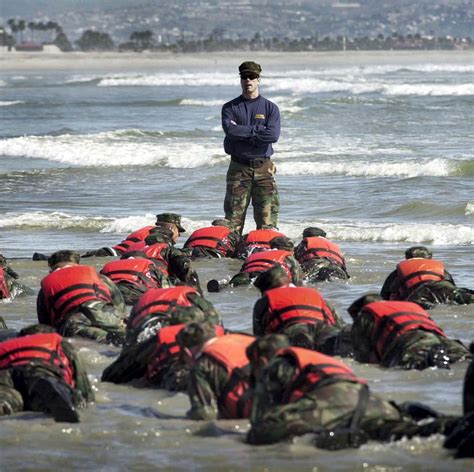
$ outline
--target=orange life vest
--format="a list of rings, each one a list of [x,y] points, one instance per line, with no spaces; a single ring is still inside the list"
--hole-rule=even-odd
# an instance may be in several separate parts
[[[327,305],[320,292],[315,289],[306,287],[295,287],[285,286],[266,291],[265,294],[268,300],[269,310],[268,314],[263,321],[265,326],[265,334],[282,332],[286,328],[295,324],[314,324],[321,322],[334,326],[336,322],[334,315]]]
[[[122,258],[126,258],[127,254],[134,252],[138,252],[143,254],[142,258],[143,257],[153,260],[157,269],[165,276],[169,276],[168,262],[163,255],[162,252],[167,249],[171,246],[169,244],[164,242],[160,243],[156,243],[151,245],[147,245],[144,240],[139,242],[133,243],[122,253]]]
[[[160,374],[165,366],[169,366],[171,361],[178,358],[180,351],[180,347],[177,341],[177,336],[182,329],[186,327],[186,324],[179,324],[175,325],[167,326],[161,328],[156,335],[156,345],[148,363],[147,368],[146,379],[150,381],[152,380]],[[214,327],[216,336],[224,336],[224,329],[222,326],[216,325]]]
[[[46,308],[51,318],[52,325],[55,326],[59,325],[67,314],[83,303],[90,301],[99,301],[108,303],[112,303],[112,296],[109,289],[97,273],[94,267],[83,265],[73,265],[64,267],[56,270],[45,277],[41,282],[41,286],[44,297]]]
[[[275,230],[269,229],[259,229],[255,230],[251,230],[248,234],[244,236],[243,241],[249,249],[257,248],[261,247],[262,248],[270,249],[270,241],[276,237],[284,237],[284,234]]]
[[[401,288],[409,292],[416,288],[419,285],[431,281],[439,281],[444,280],[444,272],[445,268],[443,262],[434,259],[412,258],[400,262],[397,266],[397,271],[400,282]]]
[[[267,251],[259,252],[251,254],[246,260],[242,267],[241,272],[249,273],[253,276],[266,271],[277,265],[281,266],[286,272],[288,276],[292,279],[292,275],[289,267],[285,260],[289,256],[293,256],[292,252],[285,250],[269,250]]]
[[[200,354],[212,358],[225,368],[227,372],[227,381],[218,399],[218,404],[220,416],[224,418],[247,418],[250,416],[252,400],[246,396],[249,386],[249,360],[246,355],[246,349],[255,339],[255,337],[238,334],[229,334],[213,340],[207,345],[205,345]]]
[[[119,284],[125,282],[138,287],[146,287],[147,289],[156,288],[160,286],[158,281],[150,274],[150,269],[155,268],[154,262],[144,258],[127,258],[113,261],[106,263],[100,272],[111,279],[115,284]]]
[[[417,304],[412,302],[398,301],[377,301],[365,305],[361,313],[370,313],[375,321],[372,333],[372,341],[375,347],[375,351],[381,360],[384,356],[385,348],[391,345],[393,341],[405,333],[414,330],[421,329],[445,337],[445,333],[435,322],[423,308]]]
[[[131,233],[120,243],[118,245],[111,247],[121,254],[129,248],[131,244],[137,242],[142,241],[149,235],[151,231],[156,226],[146,226]]]
[[[316,257],[329,259],[339,265],[345,268],[345,260],[342,252],[339,246],[336,244],[323,237],[308,237],[303,239],[306,243],[306,250],[299,261],[300,262],[304,262],[312,259]]]
[[[0,268],[0,299],[9,298],[10,298],[10,294],[6,280],[5,270],[1,266]]]
[[[293,377],[283,396],[283,403],[289,403],[297,401],[311,391],[321,386],[338,381],[347,381],[364,384],[367,382],[357,377],[351,368],[342,362],[334,358],[312,350],[294,347],[290,347],[279,351],[277,357],[290,357],[296,362],[296,369]]]
[[[184,245],[184,247],[205,247],[214,249],[224,256],[229,256],[233,254],[234,249],[227,237],[232,231],[228,228],[224,226],[212,226],[199,229],[193,232]]]
[[[74,387],[74,372],[69,360],[61,347],[61,343],[63,339],[59,334],[53,333],[47,333],[43,334],[36,334],[14,338],[0,343],[0,370],[33,363],[46,365],[60,373],[62,378],[69,386]]]
[[[187,286],[175,286],[177,287],[151,289],[144,293],[132,308],[128,321],[128,328],[133,329],[140,325],[145,319],[153,315],[166,313],[172,303],[185,307],[193,306],[186,295],[191,294],[198,294],[197,289]]]

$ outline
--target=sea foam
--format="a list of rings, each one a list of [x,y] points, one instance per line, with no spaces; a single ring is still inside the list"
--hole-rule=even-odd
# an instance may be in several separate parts
[[[158,132],[153,136],[146,136],[147,142],[143,140],[144,133],[139,130],[119,130],[94,134],[78,135],[64,134],[57,136],[27,136],[0,140],[0,155],[12,157],[26,157],[44,159],[74,166],[132,166],[159,165],[174,168],[192,168],[212,165],[219,162],[219,157],[223,158],[221,144],[210,140],[201,143],[178,137],[161,137]]]
[[[285,162],[277,164],[279,174],[284,175],[344,175],[360,177],[405,177],[428,176],[447,176],[456,172],[457,166],[452,162],[441,159],[435,159],[424,162],[363,162],[359,161],[329,162],[313,161],[315,162]]]
[[[407,223],[403,224],[343,221],[336,223],[331,221],[311,220],[306,218],[300,221],[292,220],[282,220],[279,225],[279,230],[296,241],[300,240],[304,228],[311,226],[323,227],[329,238],[338,241],[369,242],[387,242],[426,243],[438,245],[474,245],[474,228],[466,225],[417,223]],[[115,234],[120,235],[127,234],[139,228],[154,224],[156,215],[149,213],[116,218],[101,216],[85,216],[70,214],[62,212],[51,212],[38,211],[17,214],[9,213],[0,216],[0,228],[34,228],[64,230],[76,230]],[[182,238],[187,238],[194,230],[209,225],[212,218],[207,219],[182,217],[182,223],[186,231]],[[254,228],[254,224],[249,218],[246,223],[246,231],[250,228]]]

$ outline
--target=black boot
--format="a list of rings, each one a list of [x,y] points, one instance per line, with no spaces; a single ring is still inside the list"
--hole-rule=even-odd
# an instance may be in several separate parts
[[[43,377],[38,379],[31,385],[30,392],[31,403],[34,411],[42,411],[53,416],[56,422],[66,422],[77,423],[81,420],[73,401],[73,397],[72,390],[63,382],[52,377]]]

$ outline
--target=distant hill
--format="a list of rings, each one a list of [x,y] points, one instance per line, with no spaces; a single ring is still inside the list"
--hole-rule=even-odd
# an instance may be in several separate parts
[[[233,38],[250,38],[257,34],[261,37],[298,38],[309,36],[347,36],[354,37],[388,35],[397,32],[403,35],[412,34],[461,37],[473,35],[474,13],[471,0],[231,0],[157,0],[151,1],[101,0],[0,0],[0,26],[10,18],[21,18],[27,21],[50,19],[59,23],[71,40],[75,40],[87,29],[95,29],[109,33],[116,42],[125,41],[133,31],[152,30],[156,38],[172,42],[179,38],[196,39],[210,36]]]

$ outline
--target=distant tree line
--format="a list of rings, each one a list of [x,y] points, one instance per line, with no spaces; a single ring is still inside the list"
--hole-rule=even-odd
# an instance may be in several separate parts
[[[301,51],[373,50],[390,50],[465,49],[474,47],[471,37],[461,38],[456,38],[449,36],[442,37],[433,35],[427,36],[407,34],[406,36],[396,33],[386,36],[380,34],[375,37],[366,36],[351,38],[343,36],[319,38],[317,34],[310,37],[295,39],[275,37],[266,38],[257,32],[252,38],[229,39],[225,37],[223,28],[216,28],[206,37],[188,40],[183,37],[176,39],[171,39],[166,35],[159,35],[157,39],[151,30],[135,31],[130,34],[129,40],[116,46],[109,33],[89,29],[83,32],[81,36],[75,43],[76,47],[82,51],[111,51],[115,50],[140,52],[144,50],[151,50],[179,52],[243,51],[278,51],[282,52]],[[4,34],[3,41],[0,33],[0,44],[13,44],[24,41],[24,32],[28,28],[31,41],[39,40],[43,43],[55,44],[63,51],[70,51],[74,49],[60,26],[54,21],[38,22],[11,19],[6,22],[10,28],[12,35]]]
[[[26,36],[31,43],[48,44],[54,44],[59,47],[62,51],[72,51],[72,46],[62,28],[57,22],[51,21],[44,22],[26,21],[22,19],[17,20],[12,18],[7,21],[11,34],[3,33],[3,37],[0,37],[1,43],[10,47],[19,44],[24,43]],[[24,33],[28,30],[27,34]]]

